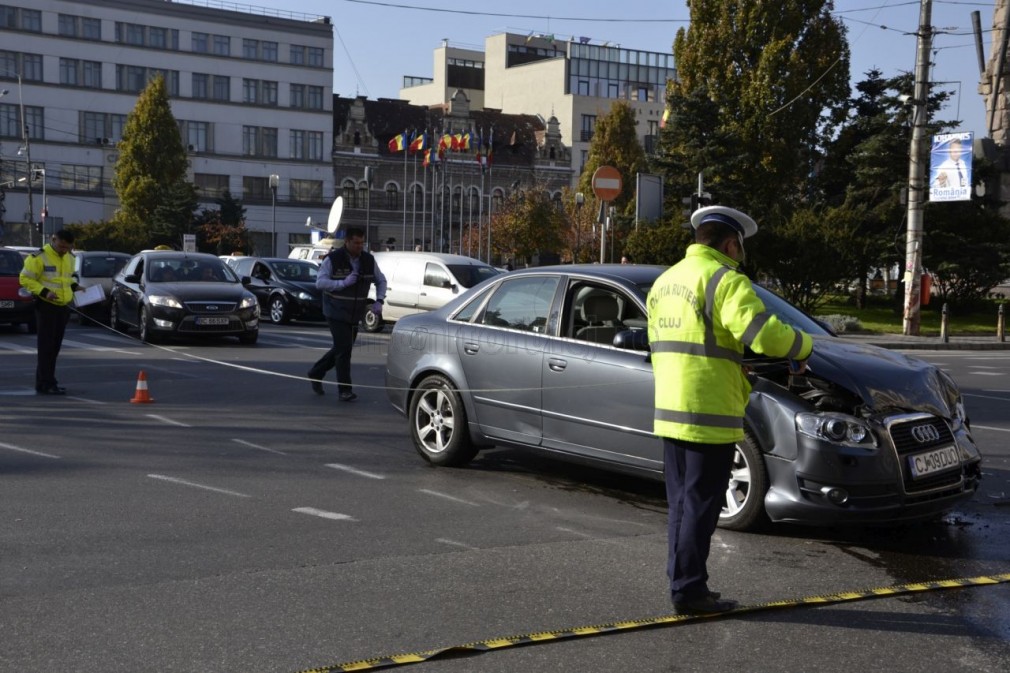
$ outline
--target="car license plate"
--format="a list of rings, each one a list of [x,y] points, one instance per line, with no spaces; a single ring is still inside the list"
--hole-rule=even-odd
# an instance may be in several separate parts
[[[229,324],[229,319],[226,317],[196,317],[196,325],[225,325]]]
[[[0,300],[0,308],[11,309],[9,308],[14,308],[14,301],[10,300]]]
[[[917,478],[938,472],[958,467],[960,463],[957,447],[953,446],[949,446],[909,456],[908,459],[913,478]]]

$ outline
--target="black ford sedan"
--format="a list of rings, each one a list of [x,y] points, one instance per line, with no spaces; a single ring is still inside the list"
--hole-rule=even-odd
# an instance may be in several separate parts
[[[246,287],[250,280],[246,277],[241,279],[217,257],[209,254],[168,251],[147,251],[136,254],[114,278],[110,307],[110,321],[114,329],[125,332],[130,328],[137,328],[141,340],[153,343],[175,336],[236,336],[242,344],[255,344],[258,338],[260,309],[257,299]]]
[[[394,325],[387,362],[387,393],[393,406],[407,416],[409,432],[420,455],[434,465],[465,465],[484,447],[498,445],[526,448],[610,469],[663,479],[662,441],[653,435],[654,379],[649,359],[645,297],[665,267],[630,265],[572,265],[521,270],[488,280],[436,311],[404,317]],[[787,362],[747,355],[752,391],[745,419],[746,439],[738,444],[719,525],[732,529],[752,529],[767,521],[849,524],[901,522],[933,518],[973,495],[981,482],[981,460],[958,387],[949,375],[927,362],[877,347],[846,342],[769,290],[755,288],[769,311],[812,335],[816,344],[805,375],[791,375]]]

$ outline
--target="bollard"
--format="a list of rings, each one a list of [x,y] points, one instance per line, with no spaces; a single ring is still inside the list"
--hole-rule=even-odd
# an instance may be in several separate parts
[[[940,339],[945,343],[949,343],[949,333],[948,331],[949,325],[948,304],[945,302],[942,307],[941,316]]]
[[[1005,342],[1005,324],[1004,305],[1002,302],[998,307],[997,333],[997,337],[1000,342]]]

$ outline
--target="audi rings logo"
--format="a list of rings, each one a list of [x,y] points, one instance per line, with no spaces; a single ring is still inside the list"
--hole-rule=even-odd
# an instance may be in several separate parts
[[[911,431],[913,438],[921,444],[929,443],[939,441],[940,437],[939,431],[932,425],[927,424],[925,425],[919,425],[912,428]]]

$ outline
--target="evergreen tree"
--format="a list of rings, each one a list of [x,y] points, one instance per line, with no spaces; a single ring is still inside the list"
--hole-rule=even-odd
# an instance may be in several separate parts
[[[166,189],[172,189],[185,178],[188,162],[176,120],[172,114],[167,91],[163,76],[157,74],[138,97],[135,107],[128,116],[123,131],[123,137],[118,146],[119,157],[116,163],[113,184],[120,202],[120,208],[115,217],[118,222],[151,233],[151,225],[156,211],[166,198]],[[174,221],[181,219],[182,213],[168,219]]]
[[[647,163],[645,152],[637,136],[635,112],[627,101],[616,101],[612,106],[609,112],[597,120],[586,163],[579,184],[579,190],[586,195],[593,195],[592,178],[595,171],[601,166],[608,165],[617,169],[622,178],[623,188],[621,193],[612,205],[620,212],[633,212],[634,202],[634,186],[637,173],[645,170]]]

